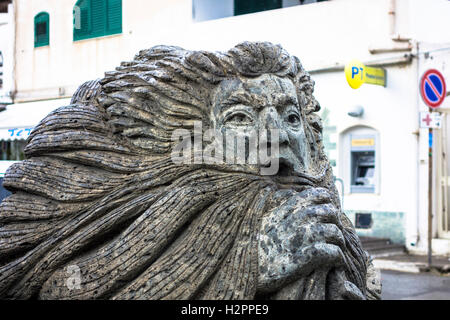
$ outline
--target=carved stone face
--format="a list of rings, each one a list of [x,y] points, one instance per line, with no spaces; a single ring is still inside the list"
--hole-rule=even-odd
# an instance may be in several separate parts
[[[280,169],[277,173],[281,175],[288,175],[308,171],[310,166],[310,154],[309,145],[306,138],[301,112],[302,106],[297,96],[296,89],[291,80],[273,75],[265,74],[256,78],[242,78],[222,81],[214,93],[212,101],[213,106],[212,111],[213,127],[223,134],[231,134],[238,136],[249,137],[251,133],[257,132],[260,137],[258,147],[262,148],[278,142]],[[278,139],[272,138],[270,134],[265,139],[260,135],[271,129],[278,131]]]

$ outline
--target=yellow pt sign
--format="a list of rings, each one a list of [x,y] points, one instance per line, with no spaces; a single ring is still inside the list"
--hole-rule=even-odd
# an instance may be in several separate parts
[[[364,69],[365,67],[360,61],[356,60],[352,60],[351,62],[346,65],[344,70],[347,81],[351,88],[356,89],[360,87],[364,82]]]
[[[386,86],[386,70],[382,68],[368,67],[363,64],[357,60],[353,60],[346,65],[344,70],[347,81],[351,88],[356,89],[360,87],[364,83]]]

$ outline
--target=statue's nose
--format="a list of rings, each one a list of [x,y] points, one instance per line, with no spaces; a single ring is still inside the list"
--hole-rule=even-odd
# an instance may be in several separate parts
[[[274,130],[278,131],[277,139],[273,137],[269,133],[267,140],[268,143],[279,143],[279,145],[285,144],[289,144],[289,138],[285,129],[283,125],[283,121],[275,107],[269,106],[264,109],[262,113],[262,128],[268,131],[270,130]]]

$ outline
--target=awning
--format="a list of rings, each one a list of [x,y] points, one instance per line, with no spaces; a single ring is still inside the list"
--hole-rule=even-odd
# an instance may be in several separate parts
[[[6,110],[0,112],[0,140],[8,140],[27,139],[34,127],[47,115],[52,111],[62,106],[70,105],[70,99],[55,99],[53,100],[47,100],[7,105]]]

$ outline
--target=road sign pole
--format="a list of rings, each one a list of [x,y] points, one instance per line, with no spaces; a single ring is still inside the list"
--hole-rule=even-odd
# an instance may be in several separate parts
[[[429,143],[428,166],[428,267],[431,268],[432,262],[432,179],[432,162],[433,156],[432,158],[433,136],[433,129],[429,127]]]
[[[423,75],[420,82],[420,92],[423,100],[430,109],[430,113],[432,114],[432,118],[436,119],[431,112],[442,104],[446,96],[446,84],[443,76],[437,69],[428,69]],[[429,129],[429,143],[428,166],[428,267],[431,268],[432,262],[432,220],[433,214],[432,210],[433,206],[433,163],[432,149],[433,147],[433,130],[431,126]],[[429,126],[429,120],[427,115],[427,126]]]

